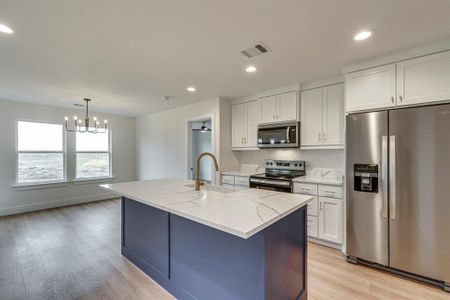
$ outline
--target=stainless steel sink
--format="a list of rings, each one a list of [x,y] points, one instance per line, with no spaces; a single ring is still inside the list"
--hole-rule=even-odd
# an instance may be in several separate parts
[[[200,188],[200,190],[205,190],[217,192],[222,193],[232,193],[237,191],[237,189],[230,187],[225,187],[216,185],[212,185],[206,184],[207,185],[202,185]],[[192,187],[194,190],[195,188],[195,184],[189,184],[184,186],[188,187]]]

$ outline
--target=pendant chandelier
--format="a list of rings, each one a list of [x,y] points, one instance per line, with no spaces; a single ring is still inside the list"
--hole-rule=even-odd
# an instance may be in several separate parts
[[[201,133],[205,133],[211,131],[211,129],[206,126],[207,121],[202,121],[202,125],[201,128],[197,129],[191,129],[194,131],[200,131]]]
[[[68,132],[75,132],[84,133],[86,132],[95,134],[99,133],[103,133],[107,132],[107,127],[108,121],[105,119],[102,126],[100,126],[100,123],[94,115],[92,123],[89,117],[89,103],[92,99],[86,98],[82,99],[86,102],[86,111],[85,115],[83,119],[76,116],[73,117],[74,127],[69,129],[69,119],[66,115],[65,120],[65,130]]]

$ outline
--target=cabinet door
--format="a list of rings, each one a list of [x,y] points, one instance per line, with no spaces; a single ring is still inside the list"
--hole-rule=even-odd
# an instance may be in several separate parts
[[[277,96],[271,96],[269,97],[261,98],[261,123],[268,123],[275,122],[277,121],[276,116],[277,118]]]
[[[296,121],[298,118],[297,114],[298,110],[297,92],[290,92],[288,93],[284,93],[277,96],[278,102],[278,108],[277,121]]]
[[[322,94],[323,88],[318,88],[302,92],[301,97],[301,121],[300,125],[301,135],[301,146],[313,146],[320,145],[321,141],[320,137],[322,130]]]
[[[395,82],[396,78],[396,68],[395,63],[366,70],[346,74],[346,111],[349,112],[374,109],[395,106],[396,102],[396,86]]]
[[[344,84],[340,84],[323,88],[323,128],[322,145],[344,145],[344,118],[345,114],[344,109]]]
[[[397,64],[397,75],[398,105],[408,105],[438,101],[449,100],[450,96],[450,51],[436,54],[418,58],[405,61]]]
[[[244,140],[245,136],[246,138],[247,130],[247,122],[246,103],[242,104],[234,105],[232,107],[232,147],[245,147]]]
[[[259,101],[254,101],[247,103],[247,137],[245,141],[245,146],[248,147],[257,147],[257,133],[258,125],[261,121],[261,102]]]
[[[319,238],[325,240],[336,243],[342,243],[343,237],[343,217],[342,200],[324,197],[319,197]]]

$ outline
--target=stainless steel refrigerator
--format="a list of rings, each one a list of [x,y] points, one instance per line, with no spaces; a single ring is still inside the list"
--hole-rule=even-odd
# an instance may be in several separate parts
[[[346,116],[346,180],[347,222],[347,250],[348,260],[374,263],[404,272],[434,280],[448,291],[450,287],[450,105],[440,105],[355,114]]]

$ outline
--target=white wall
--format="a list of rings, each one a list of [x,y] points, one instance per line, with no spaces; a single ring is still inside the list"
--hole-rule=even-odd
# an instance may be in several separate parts
[[[136,156],[137,176],[138,180],[158,178],[171,177],[187,178],[188,172],[188,163],[191,155],[188,149],[188,121],[194,120],[211,118],[212,122],[212,151],[218,159],[220,170],[228,168],[230,163],[230,157],[236,156],[231,151],[231,144],[226,145],[228,135],[231,135],[228,129],[222,127],[230,122],[231,115],[221,116],[220,106],[228,107],[229,103],[225,99],[216,98],[209,100],[200,102],[136,118]],[[228,121],[223,119],[228,116]],[[214,176],[217,181],[219,176]],[[222,141],[221,133],[224,137]],[[224,160],[225,156],[228,160]]]
[[[289,149],[263,149],[265,150],[249,151],[240,151],[239,156],[239,160],[241,164],[255,164],[263,166],[264,160],[267,159],[292,160],[306,160],[306,169],[315,168],[327,168],[344,170],[345,166],[345,150],[309,150]]]
[[[0,215],[10,214],[96,200],[111,198],[113,195],[105,192],[98,186],[98,182],[94,183],[82,184],[69,183],[55,187],[38,188],[28,189],[11,187],[15,183],[16,161],[16,121],[20,119],[63,123],[64,116],[83,115],[83,111],[20,103],[0,101]],[[97,114],[100,119],[108,119],[112,137],[112,160],[113,182],[135,180],[134,119],[120,116]],[[69,171],[75,169],[75,155],[74,150],[75,142],[74,133],[67,133],[67,162]],[[68,173],[68,179],[74,178],[74,174]]]

